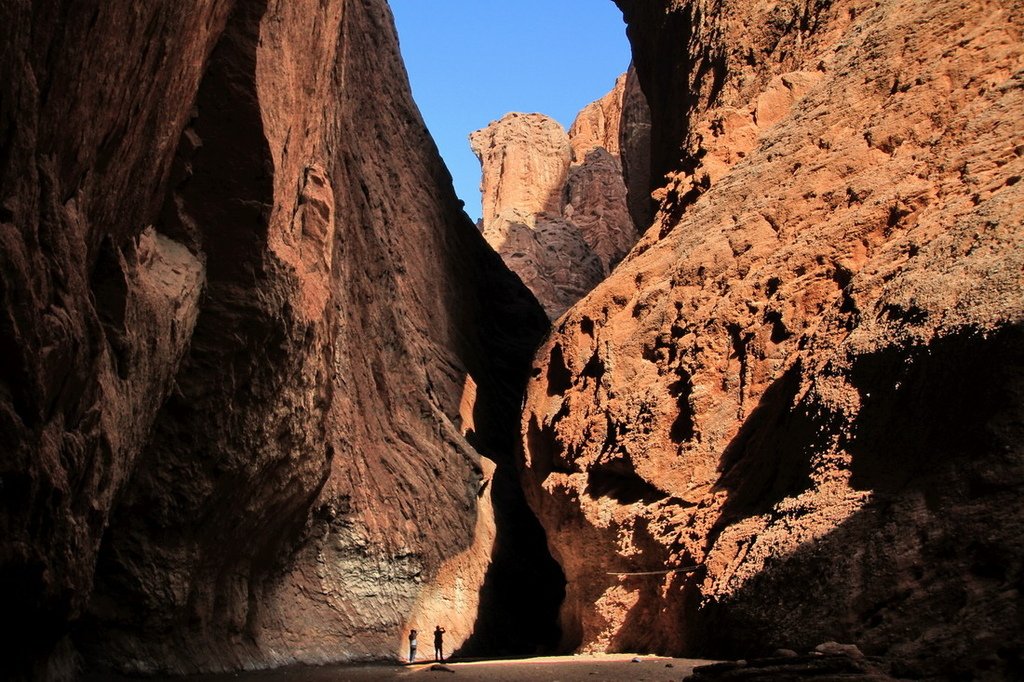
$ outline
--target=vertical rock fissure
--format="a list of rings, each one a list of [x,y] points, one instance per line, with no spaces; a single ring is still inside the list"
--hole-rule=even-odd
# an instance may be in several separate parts
[[[481,234],[536,297],[553,322],[608,277],[650,223],[653,209],[650,184],[650,112],[633,68],[618,77],[611,91],[580,111],[568,131],[548,116],[513,112],[470,135],[471,146],[481,162],[483,216],[478,224]],[[517,450],[515,467],[500,459],[494,489],[506,499],[510,509],[498,514],[499,532],[493,576],[503,576],[511,596],[524,593],[513,585],[509,568],[523,560],[501,542],[502,525],[515,528],[544,544],[543,551],[531,550],[546,565],[556,566],[548,555],[559,553],[533,519],[534,511],[525,506],[521,464],[524,454]],[[521,614],[522,632],[510,628],[504,647],[485,649],[497,653],[530,653],[526,649],[509,642],[524,641],[523,632],[543,633],[550,650],[569,650],[579,641],[578,627],[562,608],[557,629],[537,620],[543,609],[537,609],[532,623],[521,600],[506,597],[503,608],[491,610],[482,626],[491,631],[501,612]],[[655,499],[662,494],[627,466],[625,472],[612,468],[589,477],[593,495],[607,495],[622,501]],[[567,474],[566,459],[573,456],[557,447],[544,447],[554,429],[531,420],[525,429],[534,466]],[[554,398],[574,388],[560,345],[553,346],[547,359],[546,392]],[[527,596],[527,600],[543,599],[552,620],[564,597],[564,575],[559,564],[555,570],[545,568],[548,577],[541,590]],[[597,351],[584,369],[598,386],[605,368]],[[465,651],[484,651],[475,639]]]
[[[466,357],[473,361],[469,371],[479,382],[473,414],[474,429],[466,436],[475,449],[496,462],[489,492],[494,507],[496,534],[490,564],[483,582],[472,636],[454,654],[460,656],[505,656],[557,652],[561,637],[557,618],[564,593],[564,575],[549,551],[546,535],[533,510],[528,506],[519,478],[519,420],[531,359],[550,326],[530,291],[512,274],[512,283],[504,283],[487,275],[481,298],[470,307],[465,300],[452,305],[467,314],[463,328],[473,330],[471,335],[462,335]],[[498,256],[472,233],[473,249],[478,251],[485,272],[504,268]],[[492,304],[500,302],[503,308],[497,310]]]

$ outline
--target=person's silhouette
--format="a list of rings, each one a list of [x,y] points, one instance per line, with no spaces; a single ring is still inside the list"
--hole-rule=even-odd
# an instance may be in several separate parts
[[[408,637],[409,641],[409,662],[411,663],[415,661],[415,659],[417,648],[417,630],[413,628],[410,632]]]
[[[443,636],[446,631],[439,625],[437,625],[434,632],[434,638],[435,658],[439,661],[443,661]]]

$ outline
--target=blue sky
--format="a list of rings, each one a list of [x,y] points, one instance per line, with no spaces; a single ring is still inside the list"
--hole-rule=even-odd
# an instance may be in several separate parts
[[[630,56],[621,14],[611,0],[390,0],[414,97],[454,179],[456,191],[466,203],[466,212],[475,220],[480,216],[480,166],[468,143],[468,134],[511,111],[545,113],[568,127],[579,110],[611,89],[617,76],[628,68]]]

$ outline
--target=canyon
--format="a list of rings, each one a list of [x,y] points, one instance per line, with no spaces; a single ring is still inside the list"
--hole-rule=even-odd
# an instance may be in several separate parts
[[[381,0],[292,4],[244,0],[104,5],[5,3],[2,115],[2,311],[0,580],[5,625],[4,665],[13,678],[65,678],[81,660],[90,669],[181,673],[398,657],[408,628],[445,623],[450,646],[497,639],[532,650],[554,635],[523,623],[553,622],[561,580],[513,475],[512,448],[528,362],[548,322],[528,291],[501,264],[460,208],[448,175],[411,98],[388,6]],[[506,611],[488,630],[475,618],[482,599]],[[500,551],[528,559],[488,570]],[[518,598],[554,589],[550,602]]]
[[[742,659],[834,641],[855,645],[897,677],[1009,679],[1023,674],[1024,452],[1024,9],[1009,0],[619,0],[635,63],[608,95],[584,109],[568,131],[543,114],[510,114],[471,136],[484,173],[482,225],[469,221],[413,100],[386,0],[10,3],[0,9],[0,343],[0,574],[6,679],[66,680],[85,672],[184,674],[401,658],[409,629],[447,628],[446,649],[465,655],[622,651]]]

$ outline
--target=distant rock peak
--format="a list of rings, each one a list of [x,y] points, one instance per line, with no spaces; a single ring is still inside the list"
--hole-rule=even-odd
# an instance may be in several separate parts
[[[566,309],[605,278],[635,243],[640,225],[634,222],[624,175],[624,149],[630,150],[632,167],[639,169],[650,163],[643,156],[648,138],[637,139],[633,133],[646,134],[643,123],[624,116],[628,76],[623,73],[608,94],[581,110],[567,134],[558,122],[541,114],[511,113],[470,135],[471,146],[482,166],[482,234],[538,298],[552,320],[560,316]],[[629,114],[636,115],[635,96]]]

